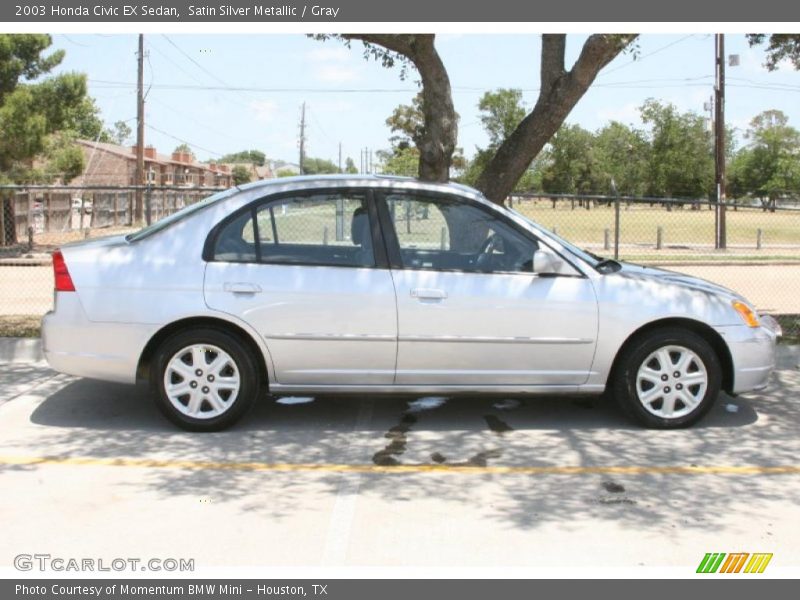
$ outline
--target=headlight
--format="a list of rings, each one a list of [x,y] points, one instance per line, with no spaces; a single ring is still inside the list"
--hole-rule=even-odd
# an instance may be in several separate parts
[[[756,328],[760,326],[758,317],[754,311],[745,303],[738,301],[733,301],[732,306],[739,314],[744,322],[750,327]]]

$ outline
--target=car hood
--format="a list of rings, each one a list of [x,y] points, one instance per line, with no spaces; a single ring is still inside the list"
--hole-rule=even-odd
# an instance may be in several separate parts
[[[652,281],[662,284],[675,286],[680,288],[707,293],[741,301],[747,303],[746,299],[736,292],[725,287],[700,278],[668,270],[627,263],[620,263],[623,267],[615,274],[630,279]]]

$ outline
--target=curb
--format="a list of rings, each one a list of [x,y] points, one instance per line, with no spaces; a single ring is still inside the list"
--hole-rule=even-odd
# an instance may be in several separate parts
[[[7,363],[32,363],[41,362],[45,360],[43,355],[41,339],[35,338],[20,338],[0,337],[0,364]]]

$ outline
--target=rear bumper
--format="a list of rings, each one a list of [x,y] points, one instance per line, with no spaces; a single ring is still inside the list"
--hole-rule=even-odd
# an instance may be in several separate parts
[[[718,327],[717,331],[724,337],[730,351],[733,364],[733,383],[731,393],[738,394],[758,390],[766,387],[776,363],[776,348],[777,336],[775,332],[765,327],[754,328],[743,326]]]
[[[145,345],[157,328],[151,325],[98,322],[88,321],[77,293],[67,292],[57,292],[55,303],[55,309],[44,316],[42,323],[43,354],[53,370],[72,375],[124,383],[135,383],[138,360]]]

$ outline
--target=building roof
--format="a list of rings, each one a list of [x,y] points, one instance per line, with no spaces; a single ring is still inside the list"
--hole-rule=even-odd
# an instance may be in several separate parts
[[[77,140],[77,143],[89,148],[108,153],[127,159],[136,161],[136,154],[133,147],[119,145],[111,143],[98,142],[91,140]],[[163,165],[172,165],[189,166],[204,170],[213,171],[217,169],[212,169],[210,164],[200,162],[193,160],[189,162],[174,160],[172,154],[168,155],[156,152],[155,158],[145,156],[145,162]]]

